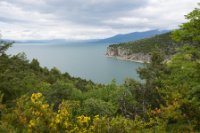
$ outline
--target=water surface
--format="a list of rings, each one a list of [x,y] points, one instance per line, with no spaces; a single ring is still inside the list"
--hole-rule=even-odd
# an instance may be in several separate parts
[[[123,83],[126,78],[134,78],[139,80],[136,70],[139,66],[142,66],[142,64],[134,62],[118,60],[114,58],[110,58],[105,56],[106,50],[107,45],[103,44],[93,45],[90,44],[86,45],[79,45],[81,44],[73,45],[51,45],[45,44],[47,45],[41,44],[14,44],[13,47],[8,50],[8,54],[16,54],[20,52],[25,52],[29,60],[35,58],[39,61],[42,66],[45,66],[50,69],[54,67],[58,68],[62,72],[67,72],[71,75],[75,77],[80,77],[84,79],[91,80],[97,83],[110,83],[114,78],[118,84]]]

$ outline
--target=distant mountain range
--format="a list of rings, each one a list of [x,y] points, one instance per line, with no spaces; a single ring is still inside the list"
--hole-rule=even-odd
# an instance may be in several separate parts
[[[140,32],[136,32],[125,34],[119,34],[112,37],[107,38],[103,39],[84,40],[70,40],[60,39],[44,40],[18,40],[14,42],[19,43],[40,43],[57,44],[81,44],[94,43],[99,44],[106,43],[108,44],[119,43],[133,41],[137,40],[151,37],[157,35],[165,33],[170,31],[165,30],[159,31],[161,30],[149,30],[151,31]],[[11,40],[6,40],[9,41]]]
[[[121,43],[126,42],[133,41],[146,38],[152,37],[156,35],[162,34],[170,31],[165,30],[159,31],[161,30],[149,30],[151,31],[140,32],[136,32],[125,34],[119,34],[109,38],[103,39],[98,40],[97,42],[102,43]]]

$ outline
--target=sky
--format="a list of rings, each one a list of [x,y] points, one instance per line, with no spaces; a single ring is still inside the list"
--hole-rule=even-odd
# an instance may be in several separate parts
[[[35,40],[56,39],[81,40],[106,38],[118,34],[123,34],[139,31],[144,31],[156,29],[161,30],[169,30],[178,28],[180,24],[185,22],[184,16],[195,8],[200,0],[0,0],[0,33],[3,39],[22,40]]]

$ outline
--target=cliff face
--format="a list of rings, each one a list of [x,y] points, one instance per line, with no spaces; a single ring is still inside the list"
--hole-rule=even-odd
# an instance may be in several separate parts
[[[150,62],[150,60],[151,56],[148,54],[140,53],[136,53],[130,54],[128,49],[124,49],[119,47],[107,47],[107,50],[106,55],[109,57],[117,57],[118,59],[127,60],[138,62]]]

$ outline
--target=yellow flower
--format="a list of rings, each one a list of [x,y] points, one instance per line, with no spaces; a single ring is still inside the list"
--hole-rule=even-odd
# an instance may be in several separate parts
[[[35,101],[42,97],[42,93],[33,93],[31,97],[31,101],[34,103],[37,102]]]
[[[38,111],[36,111],[35,114],[36,116],[40,116],[38,115],[42,114]]]
[[[42,108],[43,110],[48,108],[50,106],[48,104],[44,104],[41,106],[41,110]]]
[[[68,124],[69,125],[67,121],[65,121],[64,124],[65,128],[68,128]]]
[[[55,120],[56,124],[60,123],[60,121],[61,120],[57,119]]]
[[[29,125],[28,125],[30,128],[35,126],[35,124],[34,120],[30,120]]]
[[[95,115],[94,120],[97,121],[99,120],[99,115]]]
[[[61,110],[60,114],[64,116],[68,116],[69,114],[67,110],[66,109],[62,109],[64,110]]]
[[[60,123],[60,118],[58,117],[56,117],[55,122],[56,124]]]
[[[37,93],[37,96],[39,99],[42,95],[42,93]]]
[[[36,99],[35,98],[34,92],[31,97],[31,100],[34,104]]]
[[[88,124],[89,120],[90,122],[90,117],[89,117],[82,115],[80,116],[77,117],[77,118],[79,122],[80,123],[82,123],[85,124],[83,123]]]

